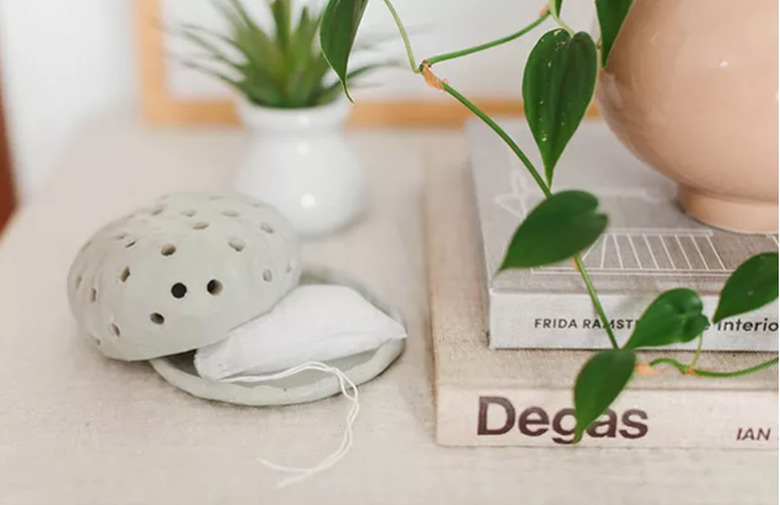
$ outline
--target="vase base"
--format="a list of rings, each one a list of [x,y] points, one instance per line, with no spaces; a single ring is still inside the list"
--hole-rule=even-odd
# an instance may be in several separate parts
[[[678,189],[678,200],[688,214],[705,224],[732,232],[750,234],[778,233],[778,203],[769,203],[757,201],[728,199],[701,192],[688,186],[680,185]]]

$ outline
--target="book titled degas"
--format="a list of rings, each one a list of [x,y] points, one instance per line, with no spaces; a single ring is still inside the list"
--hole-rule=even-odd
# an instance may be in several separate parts
[[[596,195],[610,222],[607,232],[581,256],[598,290],[610,318],[608,322],[622,341],[628,339],[637,320],[651,301],[664,290],[687,286],[701,294],[708,314],[714,313],[721,287],[736,267],[753,254],[778,250],[778,235],[741,235],[710,228],[685,215],[676,202],[674,184],[643,165],[621,145],[601,121],[584,122],[555,169],[554,190],[583,189]],[[472,174],[484,255],[485,288],[489,299],[488,317],[491,348],[567,348],[596,349],[608,346],[602,323],[597,317],[577,271],[569,262],[542,268],[496,273],[516,227],[541,200],[541,193],[523,166],[489,129],[473,121],[468,127]],[[777,350],[778,307],[775,303],[756,312],[721,322],[705,331],[705,350]],[[531,159],[538,160],[537,149],[528,129],[519,122],[507,122],[508,129]],[[697,342],[693,342],[678,348],[693,348]]]
[[[519,411],[509,398],[505,396],[481,395],[478,398],[478,409],[476,417],[476,431],[478,436],[498,436],[508,434],[516,428],[523,436],[533,438],[544,437],[557,444],[568,445],[574,443],[575,425],[575,410],[570,407],[547,409],[537,405],[528,406]],[[649,429],[648,415],[645,409],[632,408],[621,413],[610,409],[592,426],[586,431],[586,435],[593,438],[621,438],[631,440],[645,437]]]
[[[683,448],[706,447],[770,450],[778,448],[777,391],[697,391],[689,390],[655,391],[629,391],[585,432],[581,447],[678,447]],[[574,411],[571,407],[571,391],[474,391],[467,388],[445,389],[439,391],[437,438],[442,445],[499,445],[536,446],[565,446],[573,444],[575,423]]]

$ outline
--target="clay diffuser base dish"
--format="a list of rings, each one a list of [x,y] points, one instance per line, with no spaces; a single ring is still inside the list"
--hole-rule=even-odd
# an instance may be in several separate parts
[[[306,371],[288,378],[260,383],[223,383],[206,380],[198,375],[194,368],[194,351],[149,361],[154,369],[170,384],[196,397],[239,405],[260,406],[289,405],[317,401],[340,393],[338,378],[330,374],[314,371]],[[342,371],[358,386],[379,376],[401,355],[405,345],[405,340],[393,340],[374,350],[326,362]],[[399,315],[380,302],[361,284],[333,271],[325,269],[306,269],[301,279],[301,284],[312,284],[321,283],[346,285],[360,292],[365,298],[387,314],[403,324]]]

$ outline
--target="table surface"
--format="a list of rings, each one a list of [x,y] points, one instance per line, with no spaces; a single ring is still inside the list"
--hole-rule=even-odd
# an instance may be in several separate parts
[[[248,504],[252,503],[427,504],[521,503],[528,504],[643,504],[647,503],[758,504],[778,503],[778,453],[754,451],[477,448],[441,448],[434,443],[434,416],[422,206],[426,166],[468,162],[462,133],[454,130],[368,130],[349,133],[370,175],[370,206],[362,222],[331,237],[306,244],[305,259],[357,275],[404,315],[409,327],[408,349],[392,369],[360,390],[361,404],[352,452],[329,472],[284,490],[274,489],[281,476],[257,463],[260,456],[291,465],[310,465],[339,445],[347,403],[340,396],[309,405],[278,408],[242,408],[195,399],[167,384],[145,363],[124,363],[105,359],[79,337],[66,300],[65,275],[78,247],[103,223],[163,193],[178,190],[228,187],[250,137],[239,129],[148,129],[128,117],[106,117],[91,123],[75,136],[72,146],[45,187],[19,211],[0,244],[0,321],[0,504]]]

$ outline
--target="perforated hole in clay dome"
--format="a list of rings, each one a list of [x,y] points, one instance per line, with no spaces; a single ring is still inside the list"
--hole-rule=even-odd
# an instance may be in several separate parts
[[[237,252],[241,252],[245,249],[246,245],[246,244],[243,239],[236,237],[230,239],[228,243],[230,247],[236,251]]]
[[[193,230],[194,229],[197,230],[203,230],[209,227],[209,223],[205,222],[198,222],[192,225]]]
[[[176,247],[174,245],[170,244],[167,244],[163,245],[160,251],[163,256],[169,256],[173,255],[176,251]]]
[[[207,291],[212,295],[218,295],[223,291],[223,286],[221,282],[215,279],[211,279],[207,284]]]
[[[163,315],[159,313],[151,313],[150,318],[151,322],[157,325],[163,325],[165,321],[165,319]]]
[[[171,293],[173,297],[177,299],[183,299],[187,292],[187,286],[180,282],[173,285],[171,289]]]

